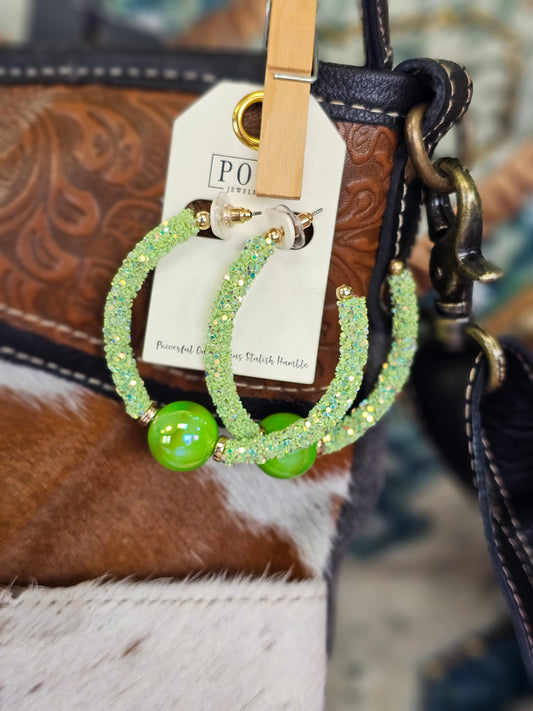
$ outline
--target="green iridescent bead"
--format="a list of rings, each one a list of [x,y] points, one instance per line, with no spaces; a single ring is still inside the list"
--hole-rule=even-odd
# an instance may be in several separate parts
[[[317,456],[316,443],[304,449],[301,449],[283,457],[270,459],[259,465],[264,472],[273,477],[281,479],[287,479],[295,477],[305,473],[313,464]],[[267,434],[272,432],[284,430],[288,426],[301,419],[297,414],[285,412],[283,413],[276,413],[269,416],[262,420],[261,426]]]
[[[148,444],[152,454],[157,461],[165,467],[177,471],[190,471],[202,466],[212,455],[219,436],[217,423],[209,411],[199,404],[188,401],[177,401],[162,408],[151,422],[148,432]]]

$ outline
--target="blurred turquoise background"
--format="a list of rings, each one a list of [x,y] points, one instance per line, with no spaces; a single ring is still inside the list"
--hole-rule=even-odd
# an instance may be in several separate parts
[[[329,672],[327,711],[533,711],[533,705],[505,609],[488,560],[475,498],[454,480],[426,438],[409,399],[405,396],[390,418],[385,466],[388,480],[380,502],[362,535],[351,545],[341,574],[337,640]],[[474,95],[465,125],[470,145],[466,158],[485,194],[488,230],[484,254],[505,269],[505,278],[492,286],[476,287],[476,312],[494,333],[514,332],[533,347],[533,0],[404,0],[391,3],[390,14],[395,63],[417,56],[447,58],[466,65],[474,80]],[[128,41],[216,47],[261,46],[265,2],[254,0],[104,0],[97,2],[66,0],[0,0],[0,39],[19,42],[35,36],[55,42],[71,41],[84,32],[96,43]],[[356,1],[320,0],[318,16],[319,57],[324,60],[360,64],[363,60],[359,13]],[[457,130],[439,147],[439,154],[457,155],[459,142]]]

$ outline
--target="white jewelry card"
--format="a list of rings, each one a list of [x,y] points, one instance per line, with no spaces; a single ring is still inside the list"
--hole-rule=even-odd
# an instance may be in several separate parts
[[[240,375],[306,384],[314,382],[322,316],[345,154],[345,143],[313,96],[310,101],[302,194],[298,201],[255,197],[255,184],[258,153],[239,141],[232,127],[232,112],[244,96],[261,87],[247,83],[221,82],[177,118],[174,125],[162,219],[178,213],[194,199],[213,200],[223,190],[234,206],[262,212],[282,203],[296,213],[321,211],[313,221],[313,239],[301,250],[276,250],[250,289],[235,320],[233,343],[234,373]],[[207,323],[213,301],[230,264],[239,254],[247,239],[264,231],[264,215],[234,226],[229,240],[194,237],[174,249],[156,268],[145,335],[143,359],[152,363],[202,370]]]

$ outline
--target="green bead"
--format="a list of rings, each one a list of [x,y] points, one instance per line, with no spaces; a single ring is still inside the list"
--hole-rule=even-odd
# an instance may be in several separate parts
[[[306,472],[313,464],[316,458],[316,443],[306,448],[298,450],[291,454],[278,458],[273,458],[259,465],[263,471],[273,477],[281,479],[289,479],[300,475]],[[276,413],[267,417],[261,422],[261,426],[267,434],[276,431],[280,431],[284,429],[288,426],[301,419],[298,415],[291,413]]]
[[[159,463],[168,468],[177,471],[190,471],[202,466],[212,455],[219,436],[217,423],[209,411],[199,404],[188,401],[177,401],[162,408],[151,422],[148,432],[148,444],[152,454]]]

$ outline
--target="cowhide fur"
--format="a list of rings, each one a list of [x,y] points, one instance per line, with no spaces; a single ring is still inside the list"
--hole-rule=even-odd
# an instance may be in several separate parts
[[[0,349],[10,360],[0,361],[0,408],[4,426],[0,432],[0,581],[6,586],[0,594],[0,709],[117,709],[288,710],[317,711],[323,706],[327,623],[339,553],[350,529],[373,504],[380,486],[379,478],[363,470],[355,485],[351,475],[351,450],[321,459],[308,475],[291,481],[273,480],[253,465],[230,468],[211,463],[189,474],[177,474],[159,466],[147,452],[146,433],[125,415],[122,404],[75,382],[77,375],[6,346]],[[122,580],[129,577],[145,580],[137,584]],[[85,582],[102,577],[98,584]]]
[[[294,582],[264,578],[256,580],[234,578],[190,581],[173,581],[84,583],[68,588],[33,588],[6,590],[0,594],[0,709],[26,711],[89,709],[95,711],[167,710],[172,711],[280,711],[320,711],[323,707],[325,672],[325,583],[321,580]]]
[[[212,463],[184,475],[162,468],[148,453],[145,431],[125,415],[122,404],[43,370],[11,362],[0,363],[0,390],[3,427],[0,433],[0,483],[2,495],[0,510],[0,580],[3,584],[37,582],[48,585],[66,585],[107,575],[121,577],[186,576],[192,573],[229,572],[239,574],[287,573],[291,579],[315,578],[327,574],[341,510],[350,496],[351,450],[320,458],[309,474],[291,481],[273,480],[252,464],[230,468]],[[379,488],[378,480],[366,488],[359,505],[365,511],[373,502]]]

